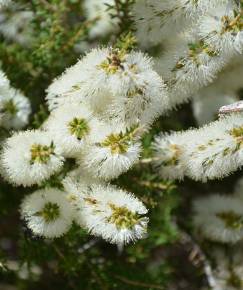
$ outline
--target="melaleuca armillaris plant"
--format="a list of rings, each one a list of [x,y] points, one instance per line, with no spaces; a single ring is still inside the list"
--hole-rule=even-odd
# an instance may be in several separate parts
[[[242,68],[243,58],[243,0],[105,0],[0,1],[0,126],[1,142],[0,169],[2,189],[0,196],[0,211],[7,220],[9,212],[13,212],[15,224],[22,225],[18,244],[19,260],[11,261],[6,253],[6,240],[0,240],[0,264],[7,273],[11,271],[15,278],[8,277],[3,281],[27,281],[24,290],[32,286],[45,288],[45,282],[40,282],[40,277],[50,271],[61,274],[68,280],[63,289],[135,289],[194,289],[243,290],[243,259],[240,251],[243,238],[243,204],[241,179],[237,182],[243,162],[242,152],[243,144]],[[190,264],[189,276],[184,271],[183,263]],[[179,263],[174,263],[175,257],[170,252],[175,252]],[[75,287],[81,278],[83,285]],[[182,193],[179,199],[175,190]],[[127,274],[133,272],[135,279]],[[188,254],[190,259],[182,260]],[[174,114],[173,108],[180,109]]]
[[[78,215],[79,224],[87,229],[90,233],[119,244],[123,244],[142,237],[146,230],[148,220],[144,215],[148,212],[143,204],[130,194],[111,186],[108,182],[128,170],[138,161],[142,150],[141,138],[152,122],[168,105],[167,91],[162,79],[154,70],[152,61],[143,53],[133,51],[129,52],[110,47],[92,51],[52,83],[47,90],[47,100],[51,114],[40,129],[15,133],[4,142],[1,159],[2,167],[2,176],[14,185],[31,186],[35,184],[40,185],[61,169],[65,162],[65,158],[73,158],[81,174],[85,176],[84,180],[79,182],[78,193],[73,196],[76,205],[73,209],[74,214],[69,216],[69,226]],[[23,217],[34,233],[46,237],[51,237],[50,226],[54,223],[53,237],[61,236],[69,229],[61,223],[62,207],[66,208],[65,204],[67,197],[74,192],[67,190],[66,194],[60,194],[60,200],[56,203],[48,199],[47,190],[44,195],[38,191],[24,201],[21,211]],[[93,178],[97,187],[93,188]],[[112,199],[112,194],[117,197]],[[60,230],[56,227],[60,224]]]

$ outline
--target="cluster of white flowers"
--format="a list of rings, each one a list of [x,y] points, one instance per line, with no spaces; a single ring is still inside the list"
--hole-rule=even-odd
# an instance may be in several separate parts
[[[0,8],[1,8],[7,5],[12,1],[10,0],[0,0]]]
[[[223,116],[217,121],[211,123],[199,129],[192,129],[184,132],[174,133],[170,135],[166,135],[158,136],[154,144],[155,152],[155,165],[159,170],[162,177],[170,179],[181,179],[185,176],[188,176],[193,179],[205,182],[209,179],[221,178],[242,167],[243,163],[242,154],[242,144],[243,113],[238,112]]]
[[[133,10],[135,21],[137,24],[137,36],[143,46],[163,45],[162,54],[158,57],[157,66],[157,70],[165,80],[168,86],[171,107],[175,106],[186,101],[194,96],[198,90],[211,83],[217,76],[222,69],[226,67],[228,63],[238,59],[241,54],[243,49],[242,12],[242,1],[226,0],[212,0],[208,1],[202,0],[197,1],[191,0],[162,1],[156,0],[142,0],[135,3]],[[226,91],[222,95],[227,95]],[[237,74],[233,75],[239,78]]]
[[[29,100],[19,91],[11,87],[9,81],[5,75],[1,70],[0,73],[0,126],[1,126],[7,129],[21,129],[27,125],[29,116],[31,112],[31,108]]]
[[[133,10],[134,18],[137,25],[137,36],[141,43],[142,44],[151,45],[155,45],[162,42],[172,35],[176,36],[180,32],[187,29],[198,21],[199,16],[201,17],[208,12],[214,7],[223,2],[223,0],[201,0],[197,1],[189,0],[177,0],[173,1],[167,0],[162,1],[158,0],[142,0],[135,2]]]
[[[0,11],[0,34],[1,34],[7,39],[11,41],[16,42],[22,45],[27,46],[31,43],[31,29],[29,24],[33,19],[33,12],[18,4],[10,1],[6,7]]]
[[[21,206],[21,215],[34,234],[48,238],[60,237],[69,230],[73,222],[84,228],[93,235],[101,237],[112,243],[122,244],[142,238],[146,233],[148,220],[146,207],[133,195],[108,183],[129,170],[139,159],[142,148],[141,138],[156,118],[175,106],[191,98],[194,98],[193,109],[199,124],[203,124],[214,118],[219,106],[237,101],[237,92],[242,86],[242,68],[243,36],[242,1],[230,0],[141,0],[134,3],[133,10],[134,19],[137,26],[136,35],[141,46],[148,50],[154,45],[159,45],[162,52],[156,62],[156,68],[151,58],[141,52],[109,47],[93,49],[60,76],[56,78],[48,88],[46,98],[50,115],[40,129],[14,133],[3,145],[0,162],[2,176],[9,182],[17,186],[41,186],[41,188],[25,198]],[[202,181],[224,177],[243,166],[242,150],[243,144],[243,112],[224,115],[219,119],[199,129],[193,129],[183,132],[159,135],[154,142],[155,156],[155,167],[164,179],[182,179],[186,176]],[[238,196],[231,197],[217,195],[195,203],[195,224],[206,238],[232,243],[243,239],[242,218],[243,207]],[[4,74],[0,74],[0,120],[5,128],[20,129],[27,124],[30,108],[28,100],[17,91],[11,88]],[[116,28],[116,21],[111,17],[112,11],[107,9],[109,5],[113,5],[115,0],[85,0],[84,7],[87,21],[94,22],[88,34],[91,40],[110,34]],[[63,176],[63,167],[70,158],[77,168],[70,170],[62,180],[62,190],[47,187],[48,181],[56,175]],[[15,35],[19,25],[24,26],[34,15],[22,14],[17,24],[0,26],[0,32],[10,38]]]
[[[30,45],[31,39],[31,35],[32,31],[31,30],[30,23],[33,19],[33,12],[30,11],[18,4],[13,2],[11,2],[6,8],[1,10],[0,13],[0,34],[1,34],[7,39],[18,43],[22,45],[26,46]]]
[[[21,207],[21,214],[34,234],[50,238],[58,237],[67,232],[73,221],[85,228],[93,235],[100,236],[112,243],[122,244],[142,238],[146,232],[148,218],[144,216],[148,211],[141,202],[131,194],[107,183],[132,167],[134,163],[138,161],[141,150],[141,137],[155,118],[165,110],[168,104],[166,87],[158,74],[154,71],[152,62],[145,54],[133,51],[129,53],[113,48],[94,49],[75,65],[67,70],[51,84],[47,91],[47,101],[51,112],[49,117],[40,129],[16,133],[5,141],[1,156],[1,170],[3,177],[14,185],[31,186],[36,184],[42,186],[55,174],[59,174],[66,159],[70,158],[75,159],[77,169],[69,173],[63,181],[64,191],[53,189],[41,189],[26,197]]]
[[[213,260],[212,267],[213,268],[212,275],[214,281],[212,286],[213,290],[239,290],[243,289],[243,259],[242,252],[243,230],[243,179],[240,178],[235,187],[233,194],[222,195],[218,194],[213,194],[206,197],[199,198],[194,201],[193,206],[194,215],[193,220],[194,228],[198,238],[206,239],[215,243],[210,250],[209,257]]]
[[[110,121],[119,123],[123,122],[125,127],[133,125],[139,122],[142,125],[150,124],[157,116],[168,109],[168,101],[166,88],[160,76],[154,71],[152,60],[141,52],[132,52],[128,54],[121,50],[110,48],[105,48],[101,49],[94,49],[83,58],[74,66],[66,70],[62,76],[56,79],[48,89],[47,99],[50,111],[68,101],[76,101],[81,102],[91,110],[95,116],[106,121]]]
[[[122,244],[142,238],[146,233],[148,218],[144,216],[148,212],[143,203],[131,194],[124,191],[114,186],[108,185],[93,178],[87,175],[85,175],[78,169],[70,173],[63,181],[64,188],[68,194],[67,196],[72,205],[76,210],[75,220],[79,225],[85,227],[92,235],[101,236],[106,240],[112,243]]]

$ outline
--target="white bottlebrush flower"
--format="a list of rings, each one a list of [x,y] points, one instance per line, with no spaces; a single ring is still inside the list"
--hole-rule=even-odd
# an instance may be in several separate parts
[[[192,101],[192,107],[194,116],[196,120],[199,125],[203,125],[211,121],[214,121],[218,116],[218,112],[220,107],[222,106],[231,104],[237,101],[239,99],[234,95],[222,95],[212,91],[209,95],[207,93],[210,93],[210,90],[206,90],[206,92],[203,89],[195,95]]]
[[[242,248],[241,246],[233,247],[229,254],[221,249],[217,249],[212,253],[215,261],[216,266],[213,270],[213,276],[216,283],[214,290],[243,290],[243,263]]]
[[[196,131],[194,137],[191,142],[188,142],[186,151],[183,157],[187,163],[187,174],[194,179],[205,181],[208,179],[223,178],[239,168],[243,165],[242,144],[243,120],[242,113],[236,113],[222,118],[215,122],[213,122],[207,126],[201,128],[200,130]]]
[[[6,128],[9,129],[11,128],[16,129],[20,129],[27,125],[28,123],[29,116],[31,112],[31,107],[29,99],[26,98],[21,92],[10,87],[8,88],[1,88],[1,85],[0,87],[0,113],[1,125]]]
[[[216,79],[206,87],[204,87],[197,92],[194,96],[195,97],[200,95],[200,98],[205,98],[203,97],[209,98],[210,96],[219,95],[237,95],[238,91],[243,87],[242,81],[243,69],[243,55],[239,55],[241,56],[234,56],[228,64],[224,67],[222,71],[218,74]]]
[[[142,238],[146,233],[148,218],[144,216],[147,212],[147,210],[141,201],[140,201],[131,194],[112,186],[93,185],[85,192],[81,190],[80,194],[81,196],[81,207],[79,211],[81,225],[86,227],[92,235],[100,236],[104,239],[112,243],[121,244],[125,244]]]
[[[48,120],[45,125],[45,129],[49,132],[54,140],[59,146],[62,150],[62,155],[66,157],[73,157],[77,156],[81,154],[86,142],[89,135],[95,134],[96,128],[100,125],[97,119],[92,116],[92,114],[84,104],[79,103],[75,102],[77,103],[73,103],[61,106],[59,108],[52,112]]]
[[[103,184],[103,182],[96,178],[95,178],[87,173],[82,167],[79,167],[69,172],[65,177],[62,182],[65,192],[73,194],[78,194],[78,193],[77,189],[81,187],[85,188],[85,191],[90,185],[99,184]]]
[[[53,82],[48,89],[47,101],[50,109],[57,107],[65,99],[75,99],[79,101],[85,100],[94,111],[103,116],[107,119],[113,118],[131,123],[135,120],[144,120],[144,122],[148,122],[161,112],[166,109],[168,101],[164,84],[162,80],[153,70],[153,64],[150,58],[140,52],[125,53],[119,50],[110,48],[105,48],[101,49],[94,49],[89,53],[75,65],[67,70],[64,74]],[[133,115],[131,112],[135,107]]]
[[[110,94],[107,95],[107,86],[106,89],[103,86],[105,80],[101,69],[100,72],[101,76],[103,76],[102,80],[98,79],[94,72],[99,71],[98,66],[101,62],[105,60],[108,53],[108,49],[94,49],[83,58],[80,60],[73,66],[65,70],[65,72],[59,77],[54,80],[47,90],[47,102],[50,111],[56,108],[66,102],[66,100],[77,101],[83,101],[90,98],[90,97],[94,96],[94,102],[93,106],[98,107],[104,108],[110,101]]]
[[[76,222],[80,225],[83,225],[83,220],[82,215],[79,214],[80,211],[82,207],[83,202],[82,200],[83,194],[85,194],[91,190],[89,189],[94,186],[103,185],[103,186],[106,184],[95,178],[94,177],[89,175],[83,168],[79,167],[79,168],[73,170],[66,175],[62,182],[64,189],[66,193],[66,196],[68,200],[76,211],[74,212],[76,213],[74,217]]]
[[[212,10],[208,12],[208,14],[201,18],[199,24],[200,36],[210,45],[212,45],[224,53],[225,57],[231,55],[235,53],[242,53],[243,49],[243,41],[242,18],[242,8],[240,4],[238,6],[234,5],[234,1],[226,1],[223,5],[219,5]]]
[[[25,197],[22,203],[21,208],[21,214],[22,218],[26,221],[28,227],[32,230],[35,235],[42,236],[48,238],[53,238],[60,237],[68,231],[72,224],[74,213],[73,209],[70,203],[67,201],[65,193],[57,189],[51,188],[39,190],[30,195]]]
[[[171,173],[171,178],[178,178],[183,177],[183,171],[185,175],[193,179],[205,182],[210,179],[219,179],[229,175],[236,170],[242,167],[243,163],[242,147],[243,125],[243,113],[233,113],[226,116],[222,116],[219,120],[211,123],[199,129],[193,129],[180,133],[180,135],[174,134],[171,135],[172,138],[170,142],[178,144],[181,149],[179,162],[177,165],[183,170],[173,174],[172,168],[165,166],[162,161],[163,161],[163,155],[166,163],[166,155],[161,151],[165,145],[168,145],[167,140],[171,139],[169,134],[163,141],[163,137],[158,137],[157,141],[157,145],[155,145],[157,160],[156,165],[156,169],[159,169],[161,174],[167,178],[168,178]]]
[[[162,42],[172,35],[175,35],[179,32],[185,30],[191,26],[204,14],[218,3],[223,2],[223,0],[200,0],[196,1],[192,0],[173,0],[175,1],[167,0],[141,0],[139,1],[135,1],[133,8],[133,13],[137,31],[137,36],[139,41],[143,46],[154,45]]]
[[[186,134],[180,133],[174,133],[172,134],[162,134],[156,137],[155,141],[153,145],[155,161],[154,162],[154,167],[156,172],[161,175],[162,178],[169,179],[183,179],[186,173],[186,165],[183,159],[181,159],[185,149],[184,146]],[[188,134],[190,132],[187,132],[187,136]]]
[[[146,48],[160,43],[164,40],[161,36],[161,34],[160,17],[155,13],[152,5],[150,4],[154,2],[150,0],[142,0],[138,1],[135,1],[135,2],[132,9],[132,13],[133,17],[136,27],[136,36],[140,45]]]
[[[116,23],[117,21],[111,17],[110,13],[114,12],[112,10],[108,12],[108,5],[115,5],[115,1],[113,0],[85,0],[84,3],[84,8],[86,16],[89,21],[94,21],[95,23],[94,24],[89,31],[89,36],[92,38],[103,37],[110,33],[115,31],[116,27]]]
[[[54,143],[50,134],[46,132],[38,131],[28,131],[16,133],[5,141],[1,157],[2,175],[10,182],[16,185],[30,186],[35,184],[39,184],[61,169],[64,159],[60,154],[60,150],[56,144]]]
[[[1,90],[6,89],[8,89],[10,85],[8,78],[6,76],[3,71],[0,70],[0,88]]]
[[[31,32],[30,23],[33,19],[33,12],[18,4],[12,2],[11,4],[7,6],[7,9],[2,10],[0,13],[0,34],[1,34],[7,39],[21,44],[22,45],[29,45],[31,41]]]
[[[135,162],[138,161],[140,155],[141,149],[141,145],[138,140],[141,134],[142,130],[140,127],[135,126],[128,129],[124,129],[124,126],[110,126],[106,125],[101,127],[97,130],[97,134],[94,134],[90,139],[90,144],[86,148],[80,160],[80,164],[92,175],[98,178],[108,180],[113,179],[130,169]]]
[[[156,64],[157,70],[167,82],[169,90],[170,107],[171,106],[182,103],[188,100],[196,91],[212,82],[225,64],[226,59],[212,46],[208,45],[198,37],[197,31],[189,31],[180,35],[175,41],[171,43],[167,50],[158,60]]]
[[[0,8],[1,8],[11,3],[11,0],[0,0]]]
[[[159,115],[167,110],[169,105],[169,101],[167,95],[167,89],[161,78],[153,69],[153,64],[151,60],[147,58],[141,53],[134,54],[131,55],[131,59],[126,59],[130,63],[134,62],[134,72],[127,70],[127,77],[125,71],[124,74],[123,79],[113,79],[114,83],[111,88],[112,94],[115,96],[111,106],[108,110],[109,114],[119,121],[118,122],[122,121],[129,125],[132,125],[137,122],[144,125],[151,124]],[[139,64],[140,68],[135,68],[135,64]]]
[[[215,241],[226,243],[235,243],[243,239],[243,201],[235,197],[227,196],[223,196],[215,194],[205,198],[199,199],[194,202],[194,209],[195,213],[193,221],[195,227],[201,235],[208,239]]]

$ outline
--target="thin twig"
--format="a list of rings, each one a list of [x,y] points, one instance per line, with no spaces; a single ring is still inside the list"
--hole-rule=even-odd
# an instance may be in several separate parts
[[[161,182],[157,182],[149,181],[139,180],[139,179],[135,177],[133,178],[132,178],[136,183],[144,187],[146,187],[151,189],[168,190],[169,188],[171,189],[175,187],[175,185],[170,183],[166,184],[165,184]]]
[[[140,159],[138,163],[141,164],[147,164],[155,162],[160,160],[160,158],[158,157],[150,157],[152,158],[148,158]]]
[[[160,286],[160,285],[145,283],[138,281],[130,280],[124,277],[118,275],[114,275],[114,277],[123,282],[130,285],[139,286],[147,289],[151,288],[156,289],[164,290],[164,287]]]
[[[182,233],[181,231],[182,237],[183,239],[192,245],[193,245],[193,249],[189,257],[190,261],[191,260],[195,259],[195,257],[199,256],[199,260],[202,264],[204,269],[205,276],[206,275],[209,286],[213,289],[216,289],[217,285],[216,281],[214,277],[211,265],[206,256],[198,244],[194,241],[190,235],[183,231]]]
[[[96,245],[99,241],[98,239],[93,239],[89,241],[83,245],[78,249],[78,253],[80,254],[83,253],[91,248]]]

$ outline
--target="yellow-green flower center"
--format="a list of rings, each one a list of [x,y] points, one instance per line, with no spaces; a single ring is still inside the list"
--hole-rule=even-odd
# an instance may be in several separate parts
[[[77,139],[81,140],[84,136],[88,134],[90,130],[88,123],[85,119],[81,118],[74,118],[73,120],[69,122],[68,127],[71,134],[76,136],[77,138]]]
[[[221,20],[222,24],[222,27],[221,34],[223,34],[227,32],[234,32],[236,33],[242,31],[243,27],[243,15],[242,11],[239,13],[237,12],[236,11],[233,19],[228,16],[223,16]]]
[[[170,144],[169,149],[167,149],[173,153],[173,156],[170,158],[166,160],[165,160],[162,162],[163,166],[176,166],[179,162],[179,158],[181,154],[181,150],[179,146],[175,144]],[[166,156],[168,152],[164,151],[165,156]]]
[[[112,154],[123,154],[127,152],[130,145],[130,144],[134,143],[136,138],[140,132],[141,131],[139,127],[137,125],[129,129],[127,129],[125,133],[121,132],[116,134],[111,134],[104,139],[100,144],[100,146],[105,147],[109,147],[110,149]]]
[[[230,130],[230,135],[231,135],[236,138],[243,137],[243,126],[239,127],[237,127]]]
[[[43,217],[43,218],[45,221],[46,222],[51,222],[57,219],[60,215],[60,209],[58,205],[58,204],[50,202],[46,203],[42,211],[38,212],[36,215]]]
[[[241,230],[243,227],[243,216],[232,211],[228,211],[230,212],[222,212],[217,214],[217,217],[221,219],[225,224],[226,227],[230,229]]]
[[[18,110],[16,105],[14,104],[13,100],[10,100],[4,103],[3,111],[13,116],[17,114]]]
[[[112,209],[112,213],[110,217],[106,220],[110,223],[111,223],[115,224],[118,229],[132,229],[135,225],[139,223],[141,218],[140,218],[138,214],[131,211],[127,208],[128,207],[122,206],[120,207],[113,204],[109,204],[110,208]]]
[[[124,53],[121,51],[117,49],[113,49],[110,54],[98,67],[102,69],[107,73],[109,74],[113,74],[117,72],[119,70],[117,69],[123,68],[122,63],[122,62],[124,58]]]
[[[201,62],[198,56],[202,53],[205,53],[211,57],[217,56],[218,55],[218,51],[217,51],[212,48],[207,44],[204,41],[200,40],[201,41],[188,43],[188,55],[187,57],[183,57],[178,60],[175,66],[172,70],[173,71],[175,71],[184,67],[189,59],[191,59],[197,66],[201,65]]]
[[[239,126],[241,127],[237,127],[230,130],[229,133],[231,136],[235,138],[237,145],[236,149],[234,150],[237,150],[241,148],[243,144],[243,126]]]
[[[51,155],[55,153],[54,152],[55,147],[53,143],[52,142],[50,146],[38,144],[34,144],[32,145],[30,150],[31,154],[31,163],[47,163],[50,159]]]

